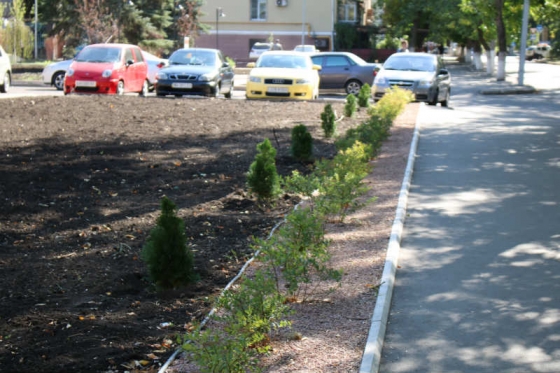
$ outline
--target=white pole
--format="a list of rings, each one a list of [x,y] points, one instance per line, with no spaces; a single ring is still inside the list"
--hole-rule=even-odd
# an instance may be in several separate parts
[[[302,29],[301,44],[304,45],[305,43],[305,29],[306,11],[306,0],[303,0],[302,15]]]
[[[522,30],[520,46],[519,55],[519,64],[518,81],[518,85],[524,85],[524,68],[525,64],[526,44],[528,26],[529,4],[529,0],[524,0],[524,4],[522,22]]]
[[[35,10],[35,23],[34,36],[35,40],[34,45],[34,55],[36,61],[38,58],[38,43],[37,39],[38,31],[37,32],[38,24],[38,9],[37,0],[35,0],[34,6]]]
[[[331,16],[332,20],[331,24],[332,24],[331,43],[330,50],[332,51],[336,50],[334,49],[335,35],[335,0],[332,0],[331,3]]]

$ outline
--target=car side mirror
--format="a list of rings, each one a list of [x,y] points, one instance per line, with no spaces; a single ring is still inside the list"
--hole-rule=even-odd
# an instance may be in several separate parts
[[[132,59],[130,59],[126,61],[126,65],[127,67],[135,63],[134,62]]]
[[[440,69],[438,75],[449,75],[449,71],[446,69]]]
[[[165,62],[162,61],[158,63],[157,66],[158,68],[162,68],[166,66]]]
[[[322,66],[314,64],[312,66],[313,70],[317,70],[318,71],[322,70]]]
[[[226,68],[230,66],[231,65],[227,62],[223,62],[222,67]]]
[[[253,62],[248,62],[250,63],[247,63],[246,67],[249,68],[253,68],[257,65]]]

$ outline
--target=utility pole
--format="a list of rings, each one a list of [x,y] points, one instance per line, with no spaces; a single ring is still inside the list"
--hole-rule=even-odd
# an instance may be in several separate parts
[[[219,8],[216,8],[216,49],[219,49],[219,18],[224,17],[225,17],[225,13],[224,15],[223,10],[221,7],[217,7]]]
[[[302,27],[301,44],[304,45],[305,43],[305,30],[306,12],[306,0],[303,0],[302,13]]]

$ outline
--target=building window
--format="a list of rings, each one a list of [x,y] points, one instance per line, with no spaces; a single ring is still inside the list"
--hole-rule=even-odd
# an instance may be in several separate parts
[[[348,0],[344,0],[339,2],[339,22],[357,22],[358,12],[357,5],[357,1]]]
[[[251,20],[255,20],[260,21],[266,20],[267,14],[266,6],[267,2],[267,0],[251,0]]]

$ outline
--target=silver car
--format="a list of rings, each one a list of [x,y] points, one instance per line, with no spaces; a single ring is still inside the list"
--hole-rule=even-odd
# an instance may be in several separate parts
[[[44,84],[53,86],[58,90],[62,90],[64,85],[64,79],[66,72],[73,61],[74,60],[70,59],[49,64],[42,70],[42,79]],[[156,76],[159,69],[167,64],[167,60],[163,59],[144,51],[142,51],[145,60],[148,65],[148,72],[149,90],[153,91],[156,80]]]
[[[385,92],[392,87],[398,87],[412,91],[415,96],[416,101],[426,102],[430,105],[436,105],[439,101],[442,106],[448,106],[451,89],[451,76],[448,70],[444,66],[441,57],[437,55],[425,53],[407,53],[396,53],[392,55],[386,60],[381,69],[377,74],[373,82],[371,91],[373,99],[377,101],[382,98]]]
[[[382,65],[374,63],[368,63],[358,56],[352,53],[346,52],[320,52],[311,56],[313,63],[322,67],[320,71],[320,89],[326,89],[343,90],[348,94],[352,94],[357,95],[364,84],[371,84],[376,73]]]
[[[11,84],[11,73],[12,75],[11,65],[8,54],[4,50],[0,45],[0,92],[7,93]]]

